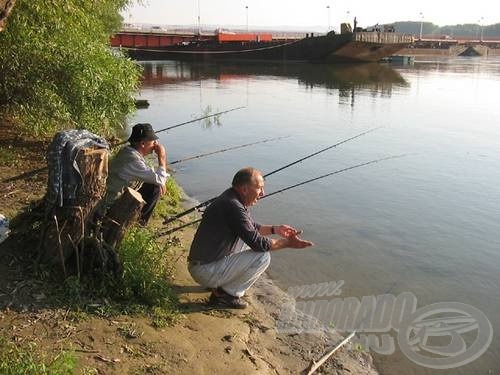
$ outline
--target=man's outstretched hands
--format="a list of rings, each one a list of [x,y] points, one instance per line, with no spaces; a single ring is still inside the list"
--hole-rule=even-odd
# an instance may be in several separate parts
[[[288,225],[281,225],[277,226],[273,226],[274,233],[278,235],[283,238],[277,240],[273,240],[273,249],[290,248],[295,248],[297,249],[309,247],[315,245],[311,242],[302,239],[298,236],[303,232]]]
[[[275,229],[275,233],[280,236],[284,238],[288,238],[289,237],[298,235],[301,232],[296,229],[288,225],[280,225],[274,227]]]

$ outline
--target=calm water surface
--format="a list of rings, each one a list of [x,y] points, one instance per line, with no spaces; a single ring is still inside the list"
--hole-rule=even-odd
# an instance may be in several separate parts
[[[404,158],[382,162],[330,177],[269,198],[254,208],[254,216],[262,223],[288,223],[304,230],[304,237],[317,243],[311,250],[284,250],[274,254],[269,274],[282,287],[345,280],[341,297],[411,292],[418,298],[418,308],[434,303],[451,301],[469,304],[482,311],[492,323],[494,331],[492,343],[487,352],[470,364],[448,371],[431,370],[413,363],[400,353],[376,357],[376,363],[382,374],[456,374],[497,374],[500,370],[500,315],[498,311],[500,296],[500,212],[498,205],[500,198],[500,60],[481,58],[418,61],[412,66],[391,67],[378,65],[342,66],[306,65],[199,65],[168,61],[144,64],[146,77],[141,94],[152,106],[140,112],[131,122],[150,122],[158,129],[195,117],[240,106],[247,108],[222,115],[217,122],[188,125],[163,134],[162,139],[167,146],[170,160],[272,137],[291,136],[282,140],[179,164],[176,177],[188,194],[201,201],[215,196],[227,187],[235,171],[244,166],[251,165],[268,172],[315,151],[374,127],[384,127],[268,178],[265,189],[269,192],[317,176],[356,164],[391,155],[411,153]]]

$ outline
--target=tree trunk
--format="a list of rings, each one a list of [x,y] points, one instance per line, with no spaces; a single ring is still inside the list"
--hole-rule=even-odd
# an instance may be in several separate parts
[[[121,241],[126,231],[139,218],[142,209],[145,203],[140,193],[128,187],[123,194],[118,198],[108,212],[104,222],[104,236],[103,236],[105,243],[114,249]]]
[[[0,0],[0,32],[4,30],[6,26],[7,20],[15,4],[16,0]]]

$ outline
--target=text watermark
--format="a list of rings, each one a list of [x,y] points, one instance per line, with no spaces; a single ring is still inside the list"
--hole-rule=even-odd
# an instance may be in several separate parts
[[[395,350],[395,339],[388,333],[393,329],[397,334],[397,341],[402,352],[415,363],[429,368],[446,369],[458,367],[474,361],[486,351],[490,344],[493,336],[493,331],[490,321],[481,311],[467,304],[455,302],[443,302],[433,304],[417,309],[417,297],[408,291],[395,296],[391,294],[364,296],[360,299],[353,297],[339,298],[344,280],[326,283],[297,286],[288,289],[289,302],[282,305],[277,323],[277,331],[284,333],[304,333],[349,332],[356,331],[358,335],[354,342],[361,345],[365,350],[372,350],[379,354],[392,354]]]

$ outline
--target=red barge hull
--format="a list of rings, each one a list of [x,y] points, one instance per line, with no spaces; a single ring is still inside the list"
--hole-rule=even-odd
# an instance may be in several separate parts
[[[413,43],[413,37],[391,32],[351,32],[340,34],[330,34],[322,36],[314,36],[293,40],[274,40],[267,34],[236,34],[232,37],[225,33],[223,37],[218,36],[170,35],[152,34],[152,37],[138,33],[134,35],[130,33],[115,36],[111,46],[120,47],[125,50],[130,57],[137,60],[168,60],[213,61],[221,60],[230,61],[260,61],[344,63],[349,62],[374,62],[391,55]]]

